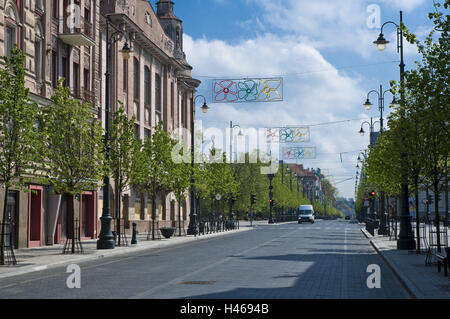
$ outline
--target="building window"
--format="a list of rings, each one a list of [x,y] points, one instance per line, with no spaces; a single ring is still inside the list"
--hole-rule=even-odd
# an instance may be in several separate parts
[[[135,124],[135,137],[138,139],[140,139],[140,128],[138,124]]]
[[[128,93],[128,60],[124,59],[123,62],[123,91],[126,93]]]
[[[35,29],[35,57],[34,55],[35,61],[35,70],[36,82],[42,83],[42,71],[43,41],[43,34],[41,26],[38,24]]]
[[[87,91],[91,91],[90,84],[90,71],[88,69],[84,69],[83,75],[84,85],[84,90]]]
[[[171,108],[172,126],[172,130],[176,129],[175,128],[175,95],[174,88],[174,84],[172,81],[171,86]]]
[[[140,81],[139,66],[139,62],[135,57],[134,60],[134,99],[135,101],[139,101],[140,93],[140,89],[139,91],[140,84],[139,79]]]
[[[52,84],[53,88],[56,88],[58,84],[58,55],[56,51],[52,51],[52,70],[51,68],[52,74]]]
[[[35,9],[36,10],[40,10],[38,11],[44,12],[44,9],[43,0],[36,0]]]
[[[151,76],[150,69],[147,67],[145,67],[144,72],[144,100],[145,106],[150,106],[151,100],[150,98],[151,94]]]
[[[13,49],[15,45],[18,45],[18,41],[17,39],[18,35],[17,28],[18,17],[17,10],[12,4],[8,4],[5,11],[6,20],[5,41],[5,56],[11,58]]]
[[[59,0],[53,0],[52,3],[52,12],[53,18],[57,19],[58,17],[59,19]]]
[[[9,58],[11,58],[13,48],[16,43],[16,35],[15,28],[8,26],[6,28],[5,51],[5,55]]]
[[[162,96],[161,87],[161,79],[160,75],[156,73],[155,76],[155,108],[157,113],[161,114],[161,100]],[[157,122],[156,124],[158,124]]]
[[[151,136],[151,131],[148,129],[144,129],[144,136],[145,138],[149,138],[150,140]]]
[[[73,63],[73,92],[74,96],[79,97],[81,97],[80,86],[80,67],[78,63]]]

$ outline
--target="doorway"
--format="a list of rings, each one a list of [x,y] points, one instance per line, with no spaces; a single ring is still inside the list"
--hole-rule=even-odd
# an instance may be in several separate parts
[[[41,246],[42,238],[42,206],[43,200],[42,196],[43,192],[43,188],[39,186],[30,186],[29,202],[28,235],[28,247],[37,247]]]

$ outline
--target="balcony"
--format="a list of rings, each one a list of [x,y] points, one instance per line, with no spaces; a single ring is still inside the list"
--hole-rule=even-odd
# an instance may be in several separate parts
[[[60,18],[60,27],[62,24],[62,32],[58,37],[65,43],[72,46],[95,46],[94,35],[94,30],[93,25],[82,17],[80,17],[80,21],[75,23],[72,27],[68,22],[67,18]]]

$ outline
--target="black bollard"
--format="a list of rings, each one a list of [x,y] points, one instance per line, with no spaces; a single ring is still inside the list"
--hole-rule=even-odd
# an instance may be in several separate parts
[[[136,231],[137,224],[135,223],[131,224],[133,225],[133,230],[131,243],[132,245],[136,245],[137,243],[137,229]]]

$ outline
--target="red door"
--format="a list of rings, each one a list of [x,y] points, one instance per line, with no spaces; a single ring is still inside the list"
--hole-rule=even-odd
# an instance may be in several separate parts
[[[92,192],[86,192],[81,196],[80,205],[80,233],[81,231],[80,237],[82,240],[86,240],[95,238],[95,227],[96,223],[95,204],[95,194]]]
[[[40,186],[30,186],[29,201],[28,229],[28,247],[37,247],[41,246],[42,242],[42,208],[43,198],[42,200],[43,188]]]

